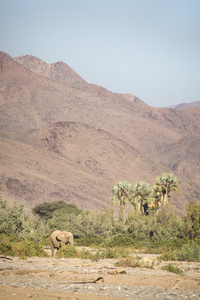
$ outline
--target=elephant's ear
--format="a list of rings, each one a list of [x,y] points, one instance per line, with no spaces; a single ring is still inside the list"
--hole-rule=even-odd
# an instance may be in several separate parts
[[[66,239],[65,235],[61,232],[57,235],[56,239],[57,237],[57,240],[62,242],[66,243]]]

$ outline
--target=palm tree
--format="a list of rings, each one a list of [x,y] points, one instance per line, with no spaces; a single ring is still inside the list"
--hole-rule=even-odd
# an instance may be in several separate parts
[[[160,187],[156,185],[154,185],[153,189],[154,193],[153,191],[154,195],[154,205],[157,210],[157,213],[160,208],[163,202],[163,195],[162,195]]]
[[[124,208],[127,203],[128,203],[129,199],[129,193],[131,185],[129,184],[125,181],[120,181],[115,185],[113,186],[112,191],[113,196],[111,202],[113,203],[111,204],[116,204],[120,205],[121,208]]]
[[[145,213],[150,203],[151,204],[152,204],[153,198],[153,193],[152,189],[148,183],[144,182],[139,182],[131,188],[129,199],[132,204],[134,205],[137,210],[143,213]]]
[[[154,188],[155,199],[157,203],[158,207],[158,211],[159,209],[159,208],[168,204],[169,204],[170,196],[171,195],[169,195],[171,191],[179,192],[179,190],[178,181],[176,177],[169,173],[165,173],[160,176],[161,177],[156,178],[156,184]]]

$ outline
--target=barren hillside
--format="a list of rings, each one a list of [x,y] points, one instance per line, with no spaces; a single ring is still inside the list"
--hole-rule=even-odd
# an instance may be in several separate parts
[[[176,143],[170,145],[162,152],[155,153],[152,155],[152,159],[155,159],[161,163],[166,165],[175,172],[186,178],[196,184],[196,186],[199,186],[200,176],[200,136],[196,136],[194,137],[187,137],[183,138]]]
[[[156,177],[165,172],[174,172],[179,178],[182,191],[180,195],[175,198],[175,205],[178,210],[182,210],[189,199],[194,198],[199,200],[200,191],[198,185],[200,174],[199,147],[200,125],[200,108],[182,110],[155,108],[150,107],[134,95],[126,94],[116,94],[101,87],[87,83],[67,65],[61,62],[49,64],[29,55],[14,59],[5,53],[0,52],[0,123],[1,179],[2,193],[9,200],[23,201],[30,207],[39,202],[64,199],[68,202],[73,202],[85,208],[103,208],[110,202],[112,185],[118,181],[124,179],[133,184],[142,179],[154,184]]]
[[[200,133],[200,122],[198,122],[200,114],[200,109],[178,111],[171,109],[160,109],[149,107],[136,97],[132,95],[115,94],[103,88],[93,85],[88,84],[71,70],[73,80],[69,80],[68,66],[63,67],[63,63],[57,64],[56,75],[60,66],[59,76],[53,76],[55,68],[55,64],[51,65],[46,64],[35,58],[30,61],[36,65],[34,73],[27,68],[30,65],[24,57],[17,60],[27,66],[24,67],[7,55],[3,53],[1,57],[2,72],[0,74],[1,95],[2,103],[0,118],[0,128],[9,131],[25,131],[32,128],[37,129],[53,123],[62,121],[83,122],[97,129],[102,129],[107,131],[138,149],[142,153],[148,154],[158,150],[162,150],[167,145],[178,141],[185,136],[194,136]],[[43,71],[43,63],[46,69],[51,69],[51,72],[47,74]],[[75,87],[77,82],[81,82],[82,87]],[[32,58],[28,55],[29,61]],[[6,67],[9,63],[10,67]]]
[[[99,209],[110,205],[111,195],[111,187],[119,180],[126,180],[133,183],[141,179],[153,181],[158,174],[164,170],[158,165],[154,165],[150,160],[145,158],[135,149],[105,132],[101,130],[97,130],[87,125],[80,123],[57,123],[37,131],[32,131],[22,134],[15,135],[11,138],[7,135],[1,135],[0,143],[1,157],[1,170],[2,174],[1,179],[2,192],[6,198],[12,198],[12,200],[23,201],[28,206],[32,206],[39,202],[63,199],[70,203],[72,202],[84,208],[91,209]]]
[[[13,201],[23,202],[29,209],[38,203],[46,201],[65,200],[69,203],[75,203],[79,206],[86,209],[100,209],[110,206],[112,186],[120,180],[125,180],[130,183],[134,184],[142,180],[154,185],[156,177],[169,170],[168,168],[158,164],[142,155],[135,149],[104,131],[95,129],[82,123],[70,123],[60,122],[39,130],[35,130],[20,134],[5,134],[1,133],[0,146],[0,153],[1,157],[0,164],[1,171],[0,184],[2,187],[2,194],[5,199],[9,199]],[[174,198],[173,205],[175,210],[181,213],[187,201],[187,197],[191,195],[196,196],[188,181],[180,177],[180,183],[182,192]]]
[[[199,108],[200,106],[200,101],[195,101],[197,102],[187,103],[183,103],[176,105],[175,105],[171,108],[178,110],[182,110],[195,108]]]

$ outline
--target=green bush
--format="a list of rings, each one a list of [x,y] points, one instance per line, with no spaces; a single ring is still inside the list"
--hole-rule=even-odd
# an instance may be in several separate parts
[[[80,254],[82,259],[92,259],[93,257],[93,253],[92,255],[91,251],[83,249],[84,250],[81,250]]]
[[[81,213],[83,211],[74,204],[66,204],[66,202],[61,200],[60,201],[48,202],[41,203],[35,206],[32,210],[34,215],[37,215],[44,220],[47,220],[53,217],[54,213],[59,211],[59,214],[72,214],[77,215]]]
[[[88,259],[90,259],[94,261],[98,261],[100,259],[115,259],[119,258],[128,257],[129,253],[123,249],[112,249],[108,248],[110,249],[100,249],[95,252],[93,250],[93,252],[83,249],[81,252],[81,258]]]
[[[77,245],[82,246],[89,246],[93,247],[102,245],[104,243],[104,239],[100,236],[95,236],[91,234],[89,235],[88,235],[84,238],[80,238],[76,239],[76,241]]]
[[[33,241],[27,240],[13,241],[11,238],[10,241],[8,237],[4,237],[4,239],[1,239],[0,244],[0,254],[12,256],[26,257],[37,256],[46,257],[48,256],[43,247],[40,243],[34,243]]]
[[[24,207],[23,205],[19,205],[15,203],[11,206],[9,205],[7,201],[2,201],[0,198],[0,234],[5,234],[9,235],[16,234],[17,236],[22,235],[24,235],[30,232],[31,228],[30,227],[30,220],[29,216],[24,213]]]
[[[98,261],[100,259],[115,259],[117,258],[128,257],[129,253],[123,249],[99,249],[95,251],[94,250],[90,251],[83,249],[82,251],[78,251],[75,247],[69,246],[68,246],[61,250],[58,250],[56,256],[59,258],[75,258],[90,259],[94,261]]]
[[[80,252],[74,247],[70,245],[69,245],[64,248],[65,249],[59,250],[57,251],[56,256],[59,258],[80,258],[81,256]]]
[[[200,246],[193,242],[192,243],[191,245],[186,244],[182,246],[181,251],[180,249],[177,253],[177,260],[182,261],[200,262]]]
[[[129,248],[133,249],[137,249],[143,253],[155,253],[162,254],[162,259],[169,260],[177,260],[200,261],[200,256],[199,244],[200,242],[200,205],[195,201],[190,201],[186,210],[186,215],[180,220],[175,214],[164,207],[160,209],[158,215],[154,210],[147,215],[139,213],[134,210],[125,217],[125,212],[123,218],[118,218],[110,208],[102,211],[84,211],[72,204],[67,204],[63,201],[58,201],[50,203],[43,203],[35,207],[35,214],[41,217],[32,219],[24,213],[24,207],[15,203],[11,206],[0,198],[0,253],[4,253],[15,256],[20,255],[29,256],[44,255],[42,245],[49,245],[49,236],[55,230],[64,230],[71,231],[74,235],[76,244],[80,246],[101,247],[105,249],[90,253],[86,251],[79,253],[71,248],[66,247],[66,257],[85,257],[91,259],[97,260],[101,258],[113,258],[124,257],[127,251],[121,251],[121,246],[125,249]],[[190,245],[191,240],[195,242]]]
[[[178,249],[170,250],[170,249],[162,254],[160,257],[161,260],[170,261],[170,260],[187,261],[196,262],[200,262],[200,245],[199,247],[196,243],[192,242],[191,244],[183,244],[181,248],[182,249]]]
[[[122,248],[117,249],[113,249],[109,248],[108,249],[102,250],[101,254],[101,258],[105,259],[106,258],[108,259],[113,258],[115,259],[121,257],[127,257],[129,255],[128,251]]]
[[[197,203],[197,201],[194,201],[190,200],[186,208],[186,213],[184,217],[182,218],[183,222],[183,226],[184,230],[183,231],[185,236],[190,238],[192,240],[197,239],[195,240],[200,240],[200,203]]]
[[[104,242],[104,246],[109,247],[134,247],[135,243],[135,239],[133,237],[127,236],[119,236],[115,237],[110,240],[108,240]]]
[[[183,269],[182,271],[179,267],[172,265],[174,264],[169,264],[167,265],[162,267],[163,270],[168,270],[166,271],[172,272],[178,275],[184,275]]]
[[[172,251],[166,251],[168,252],[164,252],[159,258],[160,260],[169,261],[176,261],[177,259],[176,254]]]
[[[20,242],[13,245],[13,249],[15,254],[15,256],[25,256],[29,257],[33,256],[46,257],[48,256],[44,250],[42,245],[39,243],[35,243],[32,241],[25,240],[25,241]]]
[[[8,243],[2,243],[1,241],[0,246],[0,254],[11,256],[15,256],[14,253],[15,255],[12,244],[10,243],[6,244]]]
[[[152,242],[147,244],[147,250],[154,251],[159,254],[163,253],[162,254],[166,252],[170,252],[181,248],[183,244],[187,242],[187,239],[163,239],[161,240],[156,242]]]

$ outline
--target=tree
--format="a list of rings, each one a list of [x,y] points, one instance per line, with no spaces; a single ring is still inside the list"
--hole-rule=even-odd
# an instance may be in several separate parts
[[[15,202],[11,207],[6,200],[4,201],[0,199],[0,233],[11,235],[9,234],[14,234],[18,236],[23,235],[30,232],[31,231],[30,224],[30,220],[28,216],[24,213],[24,207],[23,205],[19,205]]]
[[[112,192],[113,196],[111,201],[113,205],[114,204],[118,204],[120,206],[119,213],[119,221],[123,221],[124,219],[124,209],[125,205],[127,208],[127,204],[129,201],[129,195],[131,187],[132,186],[125,181],[119,181],[114,187],[113,185]]]
[[[48,202],[41,203],[35,206],[32,210],[34,215],[39,215],[39,217],[45,220],[47,220],[53,217],[54,212],[60,210],[64,210],[66,214],[68,214],[72,213],[76,215],[80,213],[83,210],[81,210],[74,204],[66,204],[66,202],[61,200],[60,201]]]
[[[159,211],[160,207],[167,205],[168,203],[169,205],[170,196],[170,191],[179,192],[180,188],[179,190],[178,182],[177,178],[171,174],[167,173],[165,173],[160,176],[161,177],[156,178],[156,184],[154,188],[154,192],[155,200]]]
[[[148,183],[142,181],[131,187],[129,197],[130,202],[132,203],[137,210],[143,213],[147,213],[148,208],[149,204],[152,204],[153,200],[153,193],[152,189]]]
[[[196,238],[200,239],[200,204],[197,203],[197,201],[194,201],[190,200],[186,208],[186,214],[183,218],[183,222],[184,226],[185,235],[191,239],[195,239]]]
[[[113,196],[111,202],[113,203],[111,204],[116,204],[120,205],[121,208],[125,207],[129,200],[129,196],[131,185],[129,184],[125,181],[120,181],[115,185],[113,186],[112,191]]]

